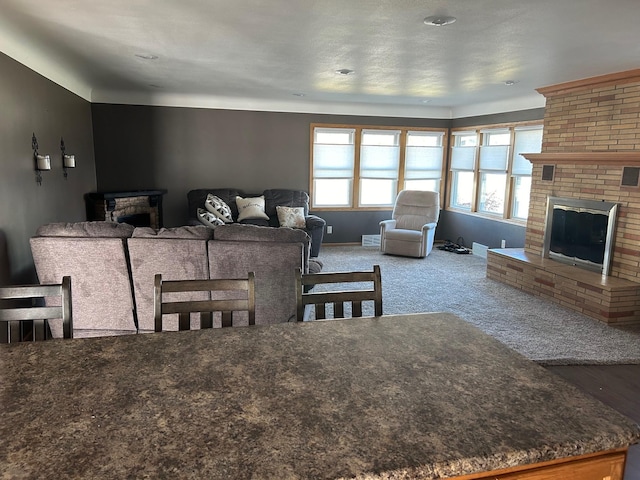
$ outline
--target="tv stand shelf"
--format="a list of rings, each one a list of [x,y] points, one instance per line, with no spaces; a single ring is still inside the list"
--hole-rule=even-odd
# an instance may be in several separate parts
[[[537,296],[547,298],[557,303],[608,324],[640,324],[640,284],[624,279],[604,275],[578,267],[561,263],[554,260],[531,254],[517,248],[491,249],[487,251],[487,278],[499,281]]]

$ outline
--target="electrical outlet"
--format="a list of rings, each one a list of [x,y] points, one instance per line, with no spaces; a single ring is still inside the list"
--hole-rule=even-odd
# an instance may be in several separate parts
[[[501,248],[506,248],[506,240],[504,239],[502,239],[501,244]]]
[[[327,234],[332,234],[333,232],[333,227],[330,225],[329,224],[326,228],[327,232]]]

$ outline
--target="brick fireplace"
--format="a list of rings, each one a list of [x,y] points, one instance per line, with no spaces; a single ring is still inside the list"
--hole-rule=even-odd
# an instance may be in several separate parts
[[[157,229],[163,226],[162,196],[168,191],[164,189],[160,190],[146,190],[111,192],[93,192],[85,194],[87,220],[99,220],[130,224],[134,226],[152,227]]]
[[[525,155],[533,164],[531,198],[524,249],[493,249],[488,254],[487,276],[537,295],[541,295],[607,323],[640,323],[640,188],[638,180],[640,169],[640,69],[538,89],[546,98],[542,153]],[[605,276],[542,257],[547,200],[551,196],[618,203],[617,226],[615,232],[610,276]]]

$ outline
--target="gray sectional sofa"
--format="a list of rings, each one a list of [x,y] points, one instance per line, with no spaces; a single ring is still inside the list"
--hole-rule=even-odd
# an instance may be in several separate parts
[[[153,331],[153,277],[157,273],[170,280],[242,277],[249,271],[255,271],[256,324],[294,321],[296,312],[295,269],[299,267],[306,271],[319,271],[322,263],[310,258],[310,238],[303,229],[261,227],[253,225],[229,224],[210,229],[204,226],[189,226],[159,229],[109,222],[50,223],[42,226],[30,240],[36,272],[41,283],[57,282],[65,275],[72,276],[72,300],[75,337],[101,336]],[[61,336],[61,330],[55,321],[50,323],[53,337]],[[177,319],[167,327],[177,329]],[[192,326],[198,328],[194,318]]]
[[[305,230],[311,239],[310,250],[310,257],[318,257],[323,239],[326,221],[318,216],[309,213],[309,196],[307,192],[301,190],[279,189],[268,189],[259,194],[246,192],[240,189],[228,188],[216,188],[212,189],[194,189],[187,193],[189,224],[194,225],[200,224],[197,213],[199,208],[204,208],[206,197],[210,194],[217,196],[229,206],[234,223],[238,221],[239,212],[236,203],[236,196],[247,198],[264,196],[264,210],[269,219],[250,219],[242,220],[241,223],[263,226],[280,227],[277,211],[277,207],[281,206],[294,207],[302,207],[304,210]]]

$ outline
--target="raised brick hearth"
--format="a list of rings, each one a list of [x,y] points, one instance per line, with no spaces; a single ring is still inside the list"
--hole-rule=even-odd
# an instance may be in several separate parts
[[[488,256],[487,276],[538,295],[542,295],[607,323],[640,323],[640,188],[636,186],[622,186],[623,171],[640,167],[640,69],[538,89],[547,99],[545,114],[542,153],[526,155],[533,163],[531,197],[524,249],[509,249],[490,251]],[[616,202],[619,206],[610,278],[575,267],[542,258],[546,205],[548,196]]]

